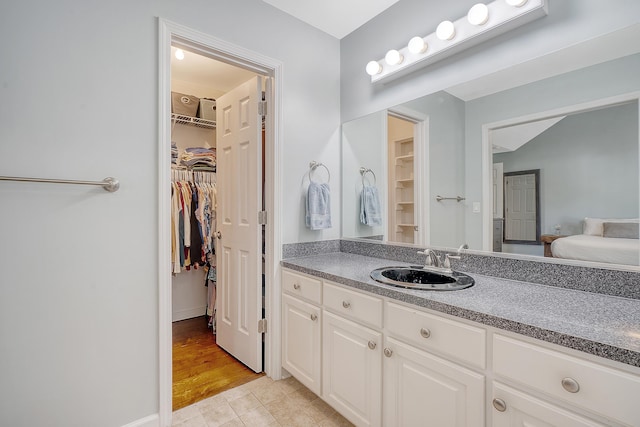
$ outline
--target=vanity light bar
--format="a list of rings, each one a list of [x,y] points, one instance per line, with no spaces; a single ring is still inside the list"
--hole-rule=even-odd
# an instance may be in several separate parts
[[[401,76],[442,59],[539,18],[548,15],[547,4],[549,0],[496,0],[488,4],[478,3],[470,9],[468,15],[453,22],[449,21],[444,21],[439,24],[436,31],[424,37],[415,37],[410,40],[408,46],[398,49],[391,49],[385,57],[377,61],[370,61],[366,67],[366,71],[371,77],[371,82],[375,83],[384,79],[389,80]]]

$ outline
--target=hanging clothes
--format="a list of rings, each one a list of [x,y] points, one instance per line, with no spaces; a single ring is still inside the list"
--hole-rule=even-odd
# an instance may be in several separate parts
[[[175,275],[185,269],[198,268],[207,264],[209,255],[214,253],[213,239],[215,227],[216,186],[216,177],[214,172],[178,170],[172,169],[171,203],[172,207],[171,217],[172,271]]]

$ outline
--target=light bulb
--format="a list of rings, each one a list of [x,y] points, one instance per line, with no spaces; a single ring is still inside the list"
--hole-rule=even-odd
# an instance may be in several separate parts
[[[385,56],[385,60],[387,64],[392,65],[397,65],[403,62],[404,57],[396,50],[392,49],[393,50],[389,50]]]
[[[382,70],[382,66],[376,61],[371,61],[367,63],[366,69],[367,75],[368,73],[371,77],[372,76],[379,74]]]
[[[489,11],[487,6],[482,3],[478,3],[471,7],[468,13],[467,18],[469,23],[473,25],[478,26],[485,24],[488,20],[489,16]]]
[[[411,53],[416,54],[424,53],[427,50],[428,46],[424,39],[420,37],[414,37],[409,41],[408,45],[408,49]]]
[[[442,21],[438,26],[436,30],[436,36],[441,40],[451,40],[455,35],[455,28],[454,24],[450,21]]]
[[[527,0],[506,0],[506,3],[511,6],[516,7],[520,7],[526,4],[527,2]]]
[[[175,58],[179,60],[183,60],[185,56],[183,50],[179,49],[178,48],[175,52]]]

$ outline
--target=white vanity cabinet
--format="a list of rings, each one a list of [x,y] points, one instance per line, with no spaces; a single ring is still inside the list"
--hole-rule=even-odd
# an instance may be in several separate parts
[[[577,426],[640,427],[640,369],[498,329],[376,295],[284,269],[283,274],[283,367],[349,420],[358,426],[521,427]]]
[[[565,425],[589,426],[600,425],[640,426],[640,376],[577,357],[523,340],[513,338],[499,334],[493,334],[493,369],[496,380],[493,385],[494,426],[513,425],[546,425],[543,421],[553,419],[554,409],[568,419]],[[573,412],[586,411],[596,418],[606,420],[601,424],[584,418],[572,412],[571,408],[575,408]],[[543,396],[543,400],[528,396],[527,393],[535,393]],[[498,381],[515,383],[513,390]],[[525,418],[538,421],[524,422]],[[523,393],[516,393],[516,386]]]
[[[382,333],[378,330],[382,325],[382,299],[344,288],[326,281],[323,286],[323,394],[323,399],[344,416],[358,426],[381,426],[382,375]]]
[[[322,311],[319,306],[321,302],[321,288],[322,284],[320,280],[288,271],[283,271],[283,287],[284,293],[282,299],[283,326],[282,331],[282,359],[283,367],[309,389],[318,395],[322,394],[321,383],[321,339]]]
[[[383,369],[384,375],[383,410],[384,426],[425,426],[480,427],[484,426],[484,383],[484,375],[478,373],[389,337],[385,340]]]
[[[421,311],[414,308],[387,301],[385,305],[385,327],[387,334],[385,341],[383,369],[384,375],[383,414],[385,426],[422,426],[483,427],[485,418],[485,378],[483,374],[462,366],[458,361],[484,369],[486,348],[485,330],[446,318]]]

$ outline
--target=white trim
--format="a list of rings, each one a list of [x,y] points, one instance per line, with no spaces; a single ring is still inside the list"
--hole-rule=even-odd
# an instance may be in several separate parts
[[[268,214],[265,272],[266,280],[265,310],[268,321],[268,332],[265,336],[265,357],[264,370],[267,375],[275,379],[281,379],[280,322],[280,266],[282,241],[281,232],[282,178],[280,171],[281,160],[283,64],[279,61],[159,17],[159,136],[158,177],[159,183],[158,204],[159,226],[158,230],[159,294],[159,418],[161,427],[171,426],[172,404],[172,358],[170,244],[170,202],[168,188],[170,181],[170,170],[168,166],[170,154],[170,49],[172,42],[186,46],[208,56],[272,77],[274,84],[270,110],[267,115],[266,138],[266,170],[265,201]]]
[[[429,175],[430,167],[428,155],[429,153],[429,116],[423,113],[404,106],[395,106],[387,111],[389,115],[414,123],[414,153],[416,161],[414,168],[416,171],[416,181],[414,198],[417,208],[415,213],[419,230],[415,244],[423,246],[429,246],[431,233],[430,226],[430,188]]]
[[[160,18],[159,25],[159,75],[158,100],[159,130],[158,139],[159,143],[158,152],[158,277],[159,307],[158,320],[159,336],[158,340],[159,348],[159,379],[158,383],[159,391],[159,425],[163,427],[171,426],[172,402],[172,303],[170,217],[171,207],[169,187],[171,181],[170,170],[167,163],[170,158],[170,110],[170,63],[171,27]]]
[[[159,418],[158,414],[154,414],[149,416],[139,419],[127,424],[122,426],[123,427],[159,427]]]
[[[634,101],[640,103],[640,91],[634,91],[628,93],[572,105],[495,122],[489,123],[482,125],[482,198],[483,202],[482,217],[482,251],[492,251],[492,237],[493,227],[492,198],[492,148],[489,137],[490,131],[496,129],[548,119],[559,116],[574,114],[605,107],[613,106],[624,103]],[[590,265],[593,263],[586,263]]]

